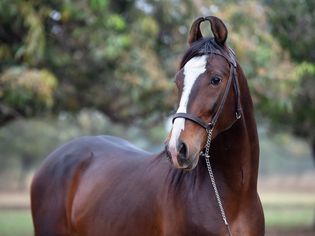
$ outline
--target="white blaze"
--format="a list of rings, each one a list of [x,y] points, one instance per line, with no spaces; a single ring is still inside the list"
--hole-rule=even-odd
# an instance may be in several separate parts
[[[200,74],[204,73],[206,69],[207,57],[206,55],[198,57],[195,57],[191,59],[185,64],[184,69],[184,78],[183,91],[181,96],[180,103],[178,109],[176,113],[186,113],[187,111],[187,106],[190,94],[194,84]],[[171,137],[169,142],[169,146],[174,148],[176,147],[176,143],[179,137],[182,130],[184,130],[185,124],[185,119],[183,118],[176,118],[173,124]]]

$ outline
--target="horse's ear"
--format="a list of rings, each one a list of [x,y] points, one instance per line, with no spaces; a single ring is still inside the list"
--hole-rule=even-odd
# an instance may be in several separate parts
[[[205,19],[204,17],[200,17],[194,21],[191,27],[188,39],[188,42],[190,46],[195,42],[203,38],[200,28],[200,26],[201,22],[205,21]]]
[[[225,42],[227,38],[228,32],[226,27],[222,20],[214,16],[209,16],[205,18],[204,19],[209,21],[211,25],[211,29],[214,36],[215,42],[222,46],[226,45],[225,44]]]

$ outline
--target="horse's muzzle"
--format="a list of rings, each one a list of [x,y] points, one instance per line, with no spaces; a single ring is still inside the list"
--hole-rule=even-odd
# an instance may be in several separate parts
[[[167,157],[171,162],[175,168],[188,170],[192,170],[196,166],[198,161],[198,157],[194,156],[190,156],[188,151],[188,147],[184,142],[180,141],[179,141],[176,146],[177,147],[170,147],[167,143],[165,146],[166,155]]]

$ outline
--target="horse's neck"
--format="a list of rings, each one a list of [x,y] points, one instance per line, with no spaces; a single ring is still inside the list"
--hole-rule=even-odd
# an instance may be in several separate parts
[[[242,192],[246,192],[250,194],[257,191],[257,182],[259,155],[259,144],[258,140],[256,122],[254,117],[252,100],[248,92],[242,95],[243,118],[239,120],[228,130],[217,136],[212,142],[210,155],[212,155],[211,160],[215,174],[220,181],[226,185],[229,189],[237,194]],[[243,91],[248,91],[246,82],[243,86]]]
[[[218,136],[213,142],[210,155],[212,155],[211,160],[215,174],[234,191],[246,191],[255,187],[254,190],[256,190],[258,167],[258,161],[259,149],[256,131],[253,131],[247,127],[244,121],[239,121],[228,131]]]

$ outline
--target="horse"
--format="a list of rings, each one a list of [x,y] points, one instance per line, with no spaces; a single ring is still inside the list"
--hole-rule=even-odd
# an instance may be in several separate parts
[[[149,153],[120,138],[109,136],[88,136],[75,139],[53,151],[45,160],[33,178],[31,186],[31,206],[35,235],[40,236],[170,236],[238,235],[245,236],[264,236],[264,214],[257,190],[257,184],[259,160],[259,143],[252,102],[246,78],[233,52],[226,43],[228,32],[223,21],[214,16],[200,17],[193,22],[188,37],[188,48],[181,60],[175,79],[178,90],[179,105],[176,113],[173,117],[173,124],[165,143],[165,148],[158,154]],[[202,21],[210,24],[213,37],[203,37],[200,28]]]

